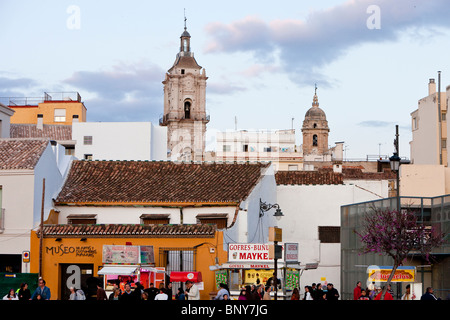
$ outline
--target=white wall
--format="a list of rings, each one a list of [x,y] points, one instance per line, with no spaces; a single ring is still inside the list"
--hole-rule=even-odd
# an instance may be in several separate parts
[[[305,270],[301,280],[300,292],[303,292],[304,285],[320,282],[321,277],[332,283],[339,291],[340,285],[340,243],[323,243],[319,242],[318,226],[340,226],[340,211],[342,205],[378,199],[388,195],[388,181],[353,180],[347,181],[342,185],[277,185],[277,201],[285,215],[277,225],[282,228],[283,242],[299,243],[299,259],[301,264],[312,263],[319,263],[318,270]]]
[[[167,157],[167,143],[166,136],[167,128],[163,127],[155,127],[149,122],[80,122],[72,124],[72,139],[76,141],[75,152],[75,157],[79,159],[84,159],[84,154],[93,154],[93,160],[165,160]],[[84,145],[84,136],[92,136],[92,145]]]

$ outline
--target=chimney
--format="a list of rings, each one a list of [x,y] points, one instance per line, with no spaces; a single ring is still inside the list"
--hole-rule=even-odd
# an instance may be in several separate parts
[[[79,122],[79,115],[73,115],[72,122],[72,123]]]
[[[43,114],[38,114],[37,117],[37,129],[42,130],[43,130]]]
[[[430,95],[434,95],[432,94],[436,93],[436,85],[435,80],[436,79],[432,78],[430,79],[429,80],[428,88],[429,94]]]

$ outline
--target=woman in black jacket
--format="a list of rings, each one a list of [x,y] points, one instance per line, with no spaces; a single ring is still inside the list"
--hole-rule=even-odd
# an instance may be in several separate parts
[[[30,300],[31,298],[31,293],[29,289],[28,288],[28,284],[26,283],[22,283],[18,292],[18,293],[19,300]]]

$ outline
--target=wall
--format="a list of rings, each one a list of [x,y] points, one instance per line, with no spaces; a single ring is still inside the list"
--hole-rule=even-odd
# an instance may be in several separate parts
[[[340,243],[320,243],[318,230],[318,226],[340,226],[340,207],[343,205],[377,199],[388,196],[388,182],[383,180],[372,181],[368,180],[347,181],[342,185],[277,185],[277,201],[284,214],[278,225],[283,231],[283,242],[299,243],[299,258],[302,265],[309,263],[319,263],[318,269],[304,271],[301,281],[300,291],[303,292],[305,284],[331,282],[339,291],[340,285],[340,266],[341,262]]]
[[[64,238],[60,241],[55,241],[55,238],[50,238],[44,237],[43,242],[43,270],[42,275],[51,291],[52,296],[52,300],[60,299],[60,264],[66,263],[69,264],[94,264],[94,272],[93,276],[98,276],[97,273],[102,266],[102,251],[103,245],[124,245],[128,242],[135,246],[144,245],[151,245],[154,247],[155,259],[155,266],[161,266],[159,259],[159,247],[174,248],[180,247],[191,248],[196,245],[206,242],[210,243],[211,245],[204,245],[197,248],[197,261],[196,259],[197,271],[201,271],[205,289],[201,291],[201,300],[209,300],[209,293],[215,291],[215,278],[214,271],[209,271],[209,266],[214,264],[214,260],[216,253],[220,261],[225,261],[228,253],[223,251],[219,245],[213,253],[209,249],[210,246],[220,244],[223,240],[223,236],[221,232],[216,232],[214,238],[88,238],[85,242],[80,242],[80,238]],[[30,269],[32,273],[39,273],[39,239],[34,231],[31,237],[31,254]],[[80,248],[85,247],[91,254],[82,256],[76,254],[76,247]],[[173,288],[174,295],[178,288]]]
[[[10,106],[15,112],[11,119],[11,123],[18,123],[37,124],[37,114],[43,114],[43,124],[63,124],[67,125],[72,123],[73,115],[79,115],[78,121],[82,122],[86,121],[86,108],[82,102],[66,101],[60,101],[56,102],[47,102],[39,103],[38,106]],[[66,122],[54,122],[54,109],[66,109]]]
[[[84,154],[93,154],[93,160],[162,160],[167,158],[167,149],[165,135],[167,128],[156,128],[149,122],[80,122],[72,124],[72,139],[76,141],[75,152],[75,157],[79,159],[84,159]],[[84,145],[84,136],[92,136],[92,145]]]
[[[401,173],[400,180],[400,196],[415,196],[426,197],[441,196],[450,192],[449,184],[450,182],[450,169],[441,165],[425,165],[412,164],[408,165],[403,165],[399,168]]]

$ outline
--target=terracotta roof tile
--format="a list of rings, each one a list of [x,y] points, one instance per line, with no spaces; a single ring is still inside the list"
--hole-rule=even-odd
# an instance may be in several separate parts
[[[40,158],[42,154],[49,144],[49,141],[45,139],[0,139],[0,170],[28,169],[33,170]]]
[[[396,174],[389,169],[385,169],[385,171],[381,172],[363,172],[361,168],[354,167],[350,168],[343,167],[342,170],[343,179],[348,180],[381,180],[396,179]],[[332,168],[321,168],[318,172],[332,172]]]
[[[306,171],[278,171],[275,175],[277,185],[328,185],[343,184],[342,174],[330,172]]]
[[[57,204],[71,204],[125,205],[157,203],[162,206],[171,203],[238,203],[246,198],[262,176],[262,170],[267,168],[270,164],[254,163],[239,164],[235,163],[179,163],[167,161],[81,161],[77,160],[72,162],[68,176],[60,193],[55,200]]]
[[[201,224],[179,225],[140,225],[132,224],[128,225],[114,224],[78,225],[44,225],[43,232],[44,237],[109,237],[139,237],[162,238],[171,237],[182,238],[205,237],[214,237],[216,230],[216,226],[213,224]],[[39,237],[39,230],[37,233]]]
[[[50,125],[44,124],[42,129],[37,128],[36,124],[10,124],[10,138],[47,138],[53,140],[59,141],[63,141],[72,140],[72,125]]]

